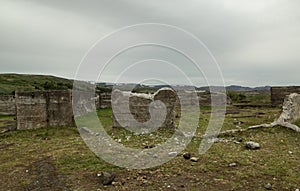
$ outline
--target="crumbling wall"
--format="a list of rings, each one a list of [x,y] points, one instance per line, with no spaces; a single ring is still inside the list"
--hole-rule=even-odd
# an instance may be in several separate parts
[[[293,123],[299,120],[300,120],[300,94],[294,93],[285,97],[285,100],[283,104],[283,110],[280,116],[277,120],[280,123],[284,123],[288,122],[289,123]]]
[[[95,112],[97,107],[98,109],[99,107],[99,96],[97,96],[93,93],[95,92],[83,91],[73,91],[72,93],[73,107],[74,115],[76,116],[80,116],[91,112]]]
[[[47,97],[46,96],[47,102],[47,126],[53,127],[62,126],[73,126],[74,124],[73,114],[72,103],[72,96],[70,91],[51,91],[46,93]]]
[[[47,125],[47,105],[46,92],[16,92],[16,113],[17,125],[17,129],[30,129],[43,127]]]
[[[15,115],[16,113],[15,100],[14,96],[0,96],[0,115]]]
[[[224,93],[216,92],[202,91],[197,91],[197,93],[199,100],[199,105],[202,106],[211,106],[211,101],[213,96],[217,102],[214,104],[223,106],[226,105],[231,105],[232,103],[232,101],[228,96],[224,95],[226,96],[226,100],[223,99]],[[99,96],[99,102],[96,103],[98,109],[99,108],[111,108],[111,93],[100,93]]]
[[[178,98],[173,90],[169,88],[163,88],[152,94],[143,94],[127,92],[123,92],[118,90],[115,90],[112,95],[112,100],[114,103],[112,104],[116,106],[113,110],[113,127],[124,127],[132,125],[128,121],[128,114],[132,115],[137,122],[143,123],[149,121],[150,119],[149,107],[152,102],[156,100],[163,102],[166,108],[166,116],[161,126],[162,127],[172,128],[175,127],[175,109],[178,102]],[[126,103],[123,105],[126,99],[129,100],[129,103]],[[129,106],[129,112],[126,107],[126,104],[130,105]],[[119,124],[126,124],[122,125]]]
[[[15,98],[16,100],[16,109],[17,129],[31,129],[44,127],[63,126],[73,126],[74,122],[72,108],[72,99],[70,91],[39,91],[35,92],[16,92]]]
[[[293,93],[300,93],[300,86],[286,86],[284,87],[271,87],[271,104],[274,106],[282,106],[282,105],[284,101],[285,97]]]
[[[111,93],[109,92],[101,92],[103,93],[99,93],[98,109],[99,108],[111,108]]]
[[[199,100],[199,105],[202,106],[211,106],[212,102],[212,96],[215,101],[214,105],[219,106],[231,105],[232,103],[231,99],[226,95],[223,94],[225,93],[218,92],[200,91],[197,92],[197,93]],[[225,95],[226,99],[223,99]]]

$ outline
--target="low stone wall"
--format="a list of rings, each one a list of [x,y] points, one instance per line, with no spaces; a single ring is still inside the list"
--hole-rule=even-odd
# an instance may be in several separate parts
[[[285,87],[271,87],[271,104],[274,106],[282,106],[282,105],[284,101],[285,97],[293,93],[300,93],[300,86],[287,86]]]
[[[14,115],[16,114],[15,97],[13,96],[0,96],[0,115]]]
[[[212,102],[212,98],[214,99],[215,103],[213,103],[217,106],[220,106],[231,105],[232,103],[231,99],[226,95],[223,94],[225,93],[218,92],[200,91],[197,92],[197,93],[199,101],[199,105],[202,106],[211,106]],[[224,96],[226,96],[226,99],[224,99]]]
[[[29,129],[45,127],[62,126],[74,126],[74,121],[73,116],[71,91],[40,91],[38,92],[16,92],[15,99],[16,97],[16,109],[17,129]]]

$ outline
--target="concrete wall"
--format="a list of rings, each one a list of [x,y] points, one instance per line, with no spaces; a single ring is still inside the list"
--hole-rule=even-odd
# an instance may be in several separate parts
[[[96,96],[93,92],[77,91],[73,91],[73,103],[74,115],[77,116],[83,115],[91,112],[95,112],[97,107],[98,109],[99,107],[99,96]]]
[[[221,93],[215,92],[211,93],[207,91],[198,91],[197,93],[199,100],[199,105],[202,106],[211,106],[211,96],[214,97],[217,102],[215,103],[218,105],[231,105],[232,103],[231,99],[228,97],[226,97],[226,101],[222,99],[223,94]],[[99,108],[111,108],[111,93],[100,93],[99,96],[99,102],[96,103],[98,109]]]
[[[72,107],[72,99],[70,91],[40,91],[38,92],[16,92],[15,99],[16,97],[16,109],[17,129],[30,129],[43,127],[62,126],[73,126],[74,124],[73,114]]]
[[[113,105],[115,108],[113,106],[113,127],[130,127],[132,124],[128,116],[132,115],[135,120],[142,123],[149,121],[150,119],[149,107],[151,102],[158,100],[164,103],[166,107],[167,113],[166,111],[166,116],[161,126],[162,127],[172,128],[175,127],[175,109],[178,102],[177,96],[176,96],[175,92],[168,88],[164,88],[159,90],[154,94],[142,94],[136,93],[124,92],[117,90],[114,91],[112,95]],[[126,105],[129,105],[129,112],[126,106]],[[125,101],[123,100],[129,100],[129,104]],[[158,117],[162,117],[160,116],[153,116],[153,118]]]
[[[15,99],[14,96],[0,96],[0,115],[15,115],[16,113]]]
[[[74,126],[73,112],[72,105],[72,96],[71,91],[49,91],[47,95],[48,106],[47,109],[47,118],[48,124],[46,125],[52,127],[59,126]]]
[[[5,101],[10,103],[10,109],[16,111],[17,125],[17,129],[30,129],[43,127],[62,126],[74,126],[74,118],[72,106],[72,96],[71,91],[37,91],[35,92],[16,92],[15,99],[11,97]],[[167,116],[163,124],[164,127],[174,127],[175,125],[176,108],[178,108],[178,99],[175,92],[167,87],[159,90],[154,94],[150,95],[146,94],[138,94],[130,93],[130,103],[128,103],[131,113],[137,121],[142,123],[149,121],[150,117],[149,108],[149,104],[155,100],[159,100],[165,103],[167,107]],[[98,97],[88,92],[73,92],[76,99],[74,99],[75,104],[74,105],[76,111],[75,115],[80,115],[86,113],[96,111],[95,105],[98,108],[104,108],[111,107],[112,93],[100,93]],[[202,106],[209,106],[211,101],[211,96],[220,96],[220,93],[213,93],[212,95],[208,92],[198,92],[199,100],[199,104]],[[113,116],[113,126],[119,127],[120,125],[117,120]],[[126,114],[119,113],[124,123],[127,121]],[[221,100],[219,104],[228,104],[228,101]],[[123,108],[117,108],[116,112],[124,112]],[[118,102],[119,98],[113,99]],[[125,96],[125,94],[121,94],[118,96]]]
[[[271,104],[274,106],[281,106],[283,103],[286,96],[289,95],[293,93],[300,93],[300,86],[287,86],[285,87],[271,87]]]

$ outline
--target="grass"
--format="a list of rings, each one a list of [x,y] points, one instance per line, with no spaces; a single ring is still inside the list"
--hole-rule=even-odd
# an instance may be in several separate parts
[[[201,140],[200,136],[194,137],[188,146],[183,152],[190,152],[192,156],[199,157],[199,161],[195,163],[185,159],[180,155],[160,166],[144,170],[130,170],[114,166],[104,161],[91,152],[81,138],[76,128],[64,128],[59,127],[9,132],[0,135],[0,148],[3,152],[0,156],[0,190],[18,190],[35,180],[35,176],[26,174],[26,170],[33,171],[35,162],[45,158],[50,158],[52,164],[57,168],[57,173],[61,173],[66,179],[67,185],[73,190],[128,190],[132,189],[141,190],[164,190],[168,189],[187,190],[264,190],[264,185],[270,182],[273,186],[273,190],[294,190],[300,186],[300,157],[299,134],[281,127],[259,129],[223,137],[223,139],[241,141],[240,145],[231,141],[223,143],[214,143],[207,153],[199,156],[198,151]],[[110,108],[97,111],[97,113],[107,133],[116,140],[121,139],[121,143],[129,147],[141,148],[145,145],[153,144],[157,145],[163,142],[173,134],[172,130],[167,131],[161,130],[153,134],[136,136],[124,129],[118,128],[111,128],[112,121]],[[238,128],[236,122],[241,122],[241,129],[251,125],[273,121],[279,113],[279,108],[240,109],[231,106],[228,110],[239,110],[239,113],[227,114],[222,130]],[[99,183],[96,174],[102,171],[114,171],[117,175],[115,186],[104,186]],[[208,125],[210,107],[201,108],[199,126],[203,129]],[[245,150],[244,142],[252,140],[261,143],[261,150]],[[229,163],[237,163],[237,167],[229,167]],[[204,130],[198,130],[196,135],[202,135]],[[17,178],[19,183],[15,182],[13,178]]]
[[[240,92],[236,91],[228,91],[227,94],[231,99],[234,104],[245,103],[258,104],[270,104],[271,96],[269,91],[244,91]]]
[[[73,81],[71,80],[66,79],[52,76],[40,75],[36,75],[14,74],[0,74],[0,95],[14,94],[15,91],[26,91],[47,90],[64,90],[71,89],[72,87]]]

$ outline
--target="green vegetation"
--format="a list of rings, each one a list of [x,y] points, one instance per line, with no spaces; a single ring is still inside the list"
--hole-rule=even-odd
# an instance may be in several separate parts
[[[294,123],[294,124],[298,126],[299,128],[300,126],[300,120],[299,120]]]
[[[73,81],[71,80],[66,79],[52,76],[38,75],[13,74],[0,74],[0,95],[3,95],[14,94],[15,91],[26,91],[47,90],[63,90],[72,89]]]
[[[231,99],[234,104],[245,103],[257,104],[261,104],[265,105],[266,104],[270,104],[270,100],[271,100],[269,91],[246,91],[242,92],[232,91],[228,91],[227,94]]]
[[[231,99],[233,102],[238,102],[243,101],[247,98],[246,97],[244,93],[241,93],[230,91],[228,92],[227,93],[227,94]]]
[[[149,190],[168,189],[168,185],[177,190],[264,190],[264,184],[272,183],[273,190],[294,190],[299,187],[300,177],[299,170],[300,166],[299,159],[300,154],[299,133],[280,127],[260,129],[224,136],[223,139],[230,140],[226,142],[214,143],[207,153],[199,155],[198,150],[208,123],[210,115],[210,107],[202,107],[199,124],[196,135],[185,150],[172,160],[161,166],[144,170],[130,170],[117,167],[110,164],[95,156],[85,144],[78,133],[76,128],[46,128],[34,130],[16,131],[0,134],[0,148],[3,152],[0,156],[0,190],[19,190],[36,180],[35,171],[42,167],[36,166],[36,162],[46,159],[55,166],[56,172],[65,177],[66,183],[71,190]],[[111,127],[112,123],[112,109],[100,109],[97,113],[101,122],[109,136],[116,140],[120,140],[125,146],[135,148],[142,148],[146,145],[159,145],[171,137],[174,131],[162,129],[150,135],[142,135],[136,136],[124,129]],[[250,125],[272,122],[280,112],[280,108],[249,108],[241,109],[231,106],[228,110],[222,130],[241,128],[245,128]],[[113,171],[117,174],[115,186],[104,186],[100,184],[96,175],[102,171],[108,172]],[[247,141],[255,141],[261,143],[261,150],[246,150],[243,144]],[[190,152],[192,156],[199,157],[199,161],[195,163],[185,159],[180,155],[185,152]],[[236,167],[228,167],[232,163],[236,163]],[[17,178],[19,183],[14,182]]]

